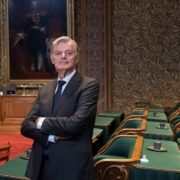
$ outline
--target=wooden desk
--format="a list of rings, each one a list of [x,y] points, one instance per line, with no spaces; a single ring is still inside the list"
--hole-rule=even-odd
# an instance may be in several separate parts
[[[16,158],[7,162],[5,165],[1,166],[0,167],[0,180],[28,180],[30,179],[25,177],[25,172],[27,164],[28,161],[20,158],[19,156],[18,158]]]
[[[155,112],[153,111],[149,111],[148,113],[147,120],[150,121],[163,122],[167,122],[168,120],[166,114],[164,112],[160,112],[156,111],[156,115],[152,114]]]
[[[147,159],[149,159],[149,163],[142,163],[134,164],[132,170],[131,175],[131,179],[134,180],[179,180],[180,178],[180,152],[177,143],[172,141],[168,141],[160,140],[160,143],[161,141],[163,147],[167,149],[167,151],[165,152],[159,152],[148,150],[147,147],[152,146],[154,141],[153,139],[144,139],[144,141],[141,156],[142,158],[142,155],[146,155]]]
[[[102,137],[103,131],[103,130],[99,128],[93,128],[93,132],[92,143],[95,143],[98,139],[98,137],[99,139],[101,135]]]
[[[8,131],[7,127],[14,126],[19,126],[28,113],[36,97],[37,96],[31,96],[13,95],[2,95],[4,96],[0,96],[0,122],[1,126],[0,127],[3,132],[2,126],[4,126],[4,129]],[[9,130],[11,130],[10,128]]]
[[[115,118],[115,128],[117,128],[123,120],[124,118],[124,112],[110,111],[102,111],[104,112],[100,112],[99,111],[98,116],[108,117],[112,117]]]
[[[173,141],[174,139],[174,134],[169,124],[170,123],[165,123],[165,125],[166,129],[162,129],[160,128],[160,124],[159,122],[147,121],[147,123],[146,130],[142,132],[142,134],[144,137],[145,138],[152,139],[167,140]]]
[[[99,149],[101,146],[102,148],[103,142],[103,129],[99,128],[93,128],[93,135],[92,140],[93,154],[95,155]]]
[[[115,120],[115,118],[111,117],[96,116],[95,124],[94,127],[103,129],[104,134],[103,135],[103,143],[106,143],[108,139],[112,133],[115,129],[115,124],[114,126]]]

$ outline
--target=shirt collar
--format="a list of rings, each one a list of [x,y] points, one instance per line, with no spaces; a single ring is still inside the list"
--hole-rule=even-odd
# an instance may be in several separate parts
[[[58,77],[57,81],[62,80],[66,82],[67,84],[69,82],[76,72],[76,70],[73,71],[62,79],[61,79]]]

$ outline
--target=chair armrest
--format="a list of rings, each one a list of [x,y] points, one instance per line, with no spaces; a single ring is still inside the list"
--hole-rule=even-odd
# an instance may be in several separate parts
[[[121,163],[123,164],[119,164],[119,162],[114,162],[107,159],[105,159],[100,162],[101,163],[96,163],[95,165],[95,169],[96,179],[106,180],[113,179],[120,179],[127,180],[129,176],[129,172],[130,166],[127,164]]]

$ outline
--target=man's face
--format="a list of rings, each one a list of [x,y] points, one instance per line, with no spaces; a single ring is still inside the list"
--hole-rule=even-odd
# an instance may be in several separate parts
[[[51,60],[53,65],[54,63],[55,69],[56,67],[57,72],[62,72],[69,73],[73,71],[78,62],[78,56],[76,51],[75,53],[75,50],[73,42],[69,41],[71,42],[66,43],[62,42],[57,45],[54,50],[51,54]]]

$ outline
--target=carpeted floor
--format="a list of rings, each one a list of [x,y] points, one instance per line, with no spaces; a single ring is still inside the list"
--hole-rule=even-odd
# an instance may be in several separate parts
[[[25,152],[26,150],[30,148],[32,144],[32,140],[27,138],[26,138],[20,134],[8,134],[0,133],[0,145],[7,144],[9,141],[11,145],[10,156],[10,160],[15,158],[15,157],[19,156]]]

